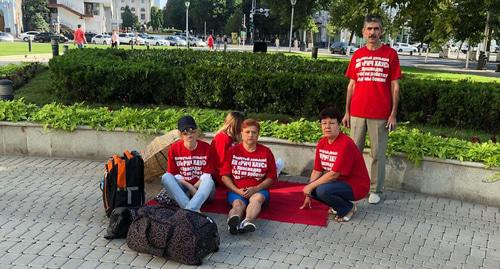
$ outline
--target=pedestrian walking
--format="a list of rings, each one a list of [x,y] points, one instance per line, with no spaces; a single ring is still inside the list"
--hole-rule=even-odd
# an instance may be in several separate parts
[[[222,36],[219,34],[216,39],[216,51],[219,50],[220,50],[220,45],[222,41]]]
[[[227,49],[228,41],[228,37],[225,35],[224,34],[223,41],[223,47],[224,53]]]
[[[297,51],[299,48],[299,43],[297,39],[295,37],[294,42],[294,47]]]
[[[85,33],[80,24],[79,25],[78,23],[77,28],[74,32],[74,43],[80,49],[84,47],[84,43],[85,45],[87,42],[85,35]]]
[[[117,48],[118,46],[118,35],[116,30],[114,30],[112,31],[111,42],[111,47],[113,48]]]
[[[276,36],[275,41],[276,50],[278,51],[280,48],[280,41],[278,36]]]
[[[400,64],[397,52],[390,47],[381,43],[380,38],[383,34],[382,21],[378,15],[367,15],[364,21],[363,36],[367,42],[365,47],[355,50],[345,75],[350,79],[347,89],[345,115],[341,122],[348,128],[352,128],[350,134],[360,151],[363,152],[367,130],[369,135],[372,161],[371,168],[371,177],[372,181],[371,191],[368,201],[369,203],[376,204],[380,202],[384,185],[386,160],[385,153],[387,147],[388,133],[396,127],[396,118],[399,99],[399,80],[401,76]]]

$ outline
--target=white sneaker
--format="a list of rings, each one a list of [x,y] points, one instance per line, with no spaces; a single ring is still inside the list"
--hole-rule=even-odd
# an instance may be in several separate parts
[[[251,222],[247,219],[246,219],[242,221],[238,229],[240,233],[244,233],[253,232],[256,230],[256,225]]]
[[[368,200],[368,203],[373,204],[377,204],[379,203],[381,199],[379,195],[376,193],[370,193]]]
[[[279,158],[276,161],[276,168],[278,178],[284,168],[285,167],[285,163],[283,159]]]

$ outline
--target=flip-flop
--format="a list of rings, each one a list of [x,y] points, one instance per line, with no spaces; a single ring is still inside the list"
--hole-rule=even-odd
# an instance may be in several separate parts
[[[337,215],[337,211],[330,207],[328,211],[330,215],[331,214],[335,216]]]
[[[353,209],[344,216],[342,217],[338,217],[338,216],[334,219],[338,222],[349,222],[357,211],[357,207],[355,203],[353,206]]]

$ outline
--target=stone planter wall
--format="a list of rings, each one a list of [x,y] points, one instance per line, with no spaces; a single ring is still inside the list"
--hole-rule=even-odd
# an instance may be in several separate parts
[[[46,130],[40,124],[0,122],[0,154],[77,158],[104,160],[115,153],[119,153],[126,149],[133,149],[142,150],[156,136],[142,134],[134,132],[114,131],[98,131],[85,127],[80,127],[73,132],[69,132],[50,129]],[[463,162],[430,158],[425,158],[419,167],[406,159],[404,154],[399,154],[388,159],[386,170],[386,187],[401,189],[461,200],[500,206],[500,182],[486,183],[482,181],[493,176],[500,177],[500,168],[488,169],[479,163]],[[300,144],[278,139],[262,137],[258,140],[271,148],[275,156],[283,159],[286,163],[285,172],[292,175],[308,176],[312,168],[315,148],[315,144],[307,143]],[[206,133],[205,140],[209,142],[213,137],[214,133]],[[364,156],[368,166],[371,161],[366,150]]]

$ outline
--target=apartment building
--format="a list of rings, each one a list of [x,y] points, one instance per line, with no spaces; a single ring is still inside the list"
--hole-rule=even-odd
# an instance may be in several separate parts
[[[112,19],[113,28],[119,28],[122,22],[121,15],[127,5],[131,9],[132,13],[138,17],[140,23],[143,24],[150,22],[151,14],[150,15],[151,9],[151,0],[112,0],[114,8],[113,21]]]
[[[83,29],[87,32],[101,34],[99,33],[110,32],[112,29],[113,7],[113,0],[48,0],[48,6],[54,11],[51,15],[52,19],[52,24],[57,24],[62,29],[76,29],[78,24],[82,25]]]
[[[0,0],[0,31],[9,33],[15,36],[17,36],[21,33],[22,29],[22,17],[21,0]]]

